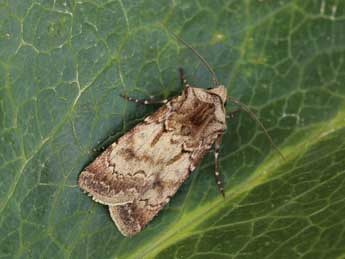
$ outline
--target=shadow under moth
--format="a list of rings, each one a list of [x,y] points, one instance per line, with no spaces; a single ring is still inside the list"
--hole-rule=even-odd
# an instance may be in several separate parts
[[[97,202],[109,206],[110,215],[120,232],[125,236],[133,236],[142,230],[147,223],[151,221],[168,202],[210,149],[214,148],[215,167],[214,174],[219,191],[224,197],[224,187],[220,176],[218,159],[222,136],[227,127],[225,105],[228,100],[238,105],[252,117],[264,131],[274,148],[276,148],[263,125],[249,109],[249,108],[231,96],[227,96],[226,88],[218,83],[214,72],[204,58],[186,42],[176,36],[174,36],[196,54],[212,75],[214,87],[210,89],[206,89],[190,86],[184,76],[183,70],[180,68],[180,75],[183,91],[181,95],[168,100],[140,100],[124,96],[129,101],[143,104],[162,103],[162,107],[133,128],[110,146],[81,172],[78,183],[81,189],[88,193]]]

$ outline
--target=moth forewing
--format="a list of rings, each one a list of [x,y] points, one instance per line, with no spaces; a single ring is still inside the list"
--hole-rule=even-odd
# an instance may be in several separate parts
[[[223,133],[226,128],[226,117],[224,109],[224,103],[226,99],[226,89],[222,86],[209,90],[193,87],[186,87],[181,95],[174,98],[165,104],[157,111],[120,138],[117,142],[108,147],[103,153],[82,172],[79,178],[79,186],[93,197],[95,201],[109,205],[111,217],[123,235],[131,236],[137,233],[168,203],[170,199],[210,149],[219,135]]]

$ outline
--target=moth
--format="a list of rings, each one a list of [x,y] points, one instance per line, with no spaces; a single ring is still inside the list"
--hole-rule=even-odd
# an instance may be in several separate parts
[[[141,100],[123,96],[129,101],[142,104],[163,104],[158,110],[121,137],[109,147],[81,172],[78,183],[80,188],[87,193],[97,202],[109,206],[110,215],[120,232],[125,236],[132,236],[140,232],[158,213],[170,200],[189,175],[194,171],[207,152],[214,150],[215,167],[214,174],[219,191],[224,196],[224,189],[219,170],[219,153],[222,137],[227,127],[227,116],[225,107],[227,99],[238,105],[252,117],[264,131],[273,145],[272,141],[263,125],[247,107],[236,99],[228,95],[225,87],[219,84],[214,72],[204,58],[186,42],[175,36],[196,54],[212,75],[214,87],[207,89],[191,86],[185,78],[183,70],[180,68],[180,78],[183,89],[182,94],[169,100]]]

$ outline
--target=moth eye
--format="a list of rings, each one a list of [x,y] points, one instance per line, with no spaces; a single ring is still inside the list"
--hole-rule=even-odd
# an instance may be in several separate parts
[[[211,90],[212,88],[213,87],[209,87],[208,89],[207,87],[207,90]]]

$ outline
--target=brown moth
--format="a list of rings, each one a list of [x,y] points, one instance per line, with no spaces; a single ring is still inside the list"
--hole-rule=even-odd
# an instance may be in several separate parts
[[[150,100],[139,100],[124,96],[128,100],[143,104],[162,103],[163,106],[116,141],[82,171],[79,177],[79,187],[88,193],[97,202],[109,206],[110,215],[121,233],[125,236],[133,236],[142,230],[146,224],[150,222],[169,201],[189,175],[198,165],[206,153],[213,147],[215,160],[215,170],[214,174],[219,191],[224,195],[224,189],[220,176],[218,163],[219,150],[222,136],[227,127],[225,106],[227,99],[239,105],[255,119],[263,130],[267,133],[263,126],[256,118],[254,114],[249,111],[247,107],[232,97],[228,97],[226,88],[218,83],[213,71],[207,63],[189,44],[178,38],[198,56],[212,74],[215,87],[211,89],[206,89],[190,86],[184,76],[182,68],[180,71],[181,82],[184,88],[182,94],[169,100],[156,101]]]

